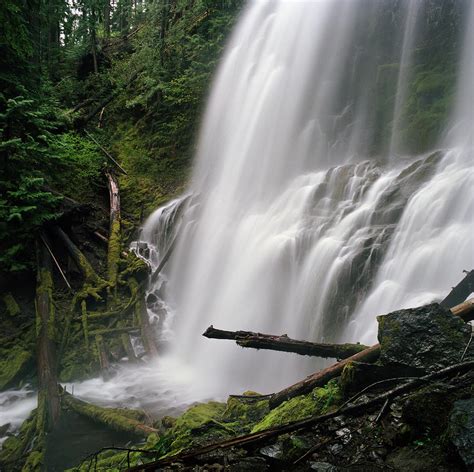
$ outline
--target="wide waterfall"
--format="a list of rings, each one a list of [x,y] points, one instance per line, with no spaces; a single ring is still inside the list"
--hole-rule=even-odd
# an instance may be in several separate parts
[[[404,115],[414,71],[416,40],[424,34],[427,2],[407,1],[394,11],[388,11],[384,2],[327,0],[311,2],[252,2],[247,8],[227,48],[212,89],[200,137],[194,173],[186,202],[179,200],[151,217],[141,237],[162,256],[176,231],[178,244],[170,261],[150,290],[161,303],[160,316],[171,336],[164,356],[193,371],[193,387],[217,396],[252,389],[268,392],[299,378],[316,368],[315,361],[285,354],[245,351],[229,343],[205,340],[200,334],[211,324],[218,328],[260,331],[311,340],[375,342],[377,314],[441,299],[474,263],[474,248],[471,236],[474,225],[473,110],[467,103],[473,99],[473,7],[466,19],[464,50],[460,63],[457,99],[447,129],[453,129],[421,155],[408,152]],[[380,115],[380,81],[389,73],[391,105]],[[376,42],[377,26],[395,24],[400,33]],[[168,221],[176,206],[184,207],[180,221]],[[399,67],[380,67],[384,55],[397,61]]]

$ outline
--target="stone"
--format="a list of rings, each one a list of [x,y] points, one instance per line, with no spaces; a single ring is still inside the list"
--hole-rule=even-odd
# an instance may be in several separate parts
[[[474,466],[474,397],[466,400],[459,400],[454,403],[453,410],[449,419],[448,432],[451,442],[453,443],[462,459],[470,471]]]
[[[339,469],[335,466],[329,463],[325,462],[311,462],[310,465],[311,469],[316,471],[319,472],[338,472]]]
[[[454,315],[447,309],[436,303],[420,307],[401,310],[377,317],[379,325],[378,337],[381,348],[380,362],[384,365],[402,365],[418,369],[424,372],[433,372],[453,364],[459,363],[463,352],[468,344],[471,334],[471,328],[460,318]],[[469,350],[464,357],[465,361],[472,360],[474,356],[473,350]]]

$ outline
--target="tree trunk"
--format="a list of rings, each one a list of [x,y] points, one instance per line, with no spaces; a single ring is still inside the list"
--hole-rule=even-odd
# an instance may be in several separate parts
[[[314,356],[319,357],[344,359],[364,350],[368,347],[360,344],[337,344],[315,343],[291,339],[287,335],[277,336],[259,333],[244,331],[228,331],[216,329],[211,325],[203,334],[204,337],[215,339],[226,339],[235,340],[238,346],[259,349],[265,349],[277,351],[296,353],[302,355]]]
[[[380,345],[377,344],[349,357],[307,377],[303,380],[277,393],[273,394],[270,398],[270,405],[272,409],[285,401],[291,398],[308,393],[316,387],[322,387],[330,380],[341,375],[344,368],[349,362],[364,362],[368,363],[375,362],[378,358],[380,354]]]
[[[52,295],[53,290],[52,267],[50,255],[46,248],[43,244],[38,244],[38,265],[36,295],[35,303],[36,307],[37,345],[38,394],[39,411],[43,408],[42,414],[46,422],[46,429],[53,429],[59,420],[60,410],[60,404],[56,366],[54,337],[55,339],[56,326],[55,313]]]

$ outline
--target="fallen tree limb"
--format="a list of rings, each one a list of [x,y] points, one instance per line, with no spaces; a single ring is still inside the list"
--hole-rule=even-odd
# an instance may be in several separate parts
[[[128,175],[124,168],[120,165],[106,149],[95,139],[93,135],[92,135],[86,130],[85,129],[85,134],[95,143],[104,154],[112,163],[112,164],[120,170],[123,174]]]
[[[302,355],[314,356],[319,357],[344,359],[364,350],[368,347],[360,344],[338,344],[316,343],[291,339],[286,335],[278,336],[246,331],[228,331],[217,329],[211,325],[203,334],[203,336],[212,339],[220,339],[235,340],[238,345],[242,347],[296,353]]]
[[[465,301],[470,294],[474,292],[474,270],[469,271],[465,271],[467,275],[455,286],[451,291],[439,304],[447,308],[450,308],[456,305],[458,305]]]
[[[77,246],[73,243],[69,237],[61,228],[56,226],[57,227],[53,227],[53,232],[61,241],[63,243],[78,269],[80,270],[83,275],[86,282],[98,285],[103,285],[103,281],[97,274],[87,259]]]
[[[94,330],[89,332],[90,337],[91,336],[96,335],[103,335],[101,336],[112,334],[118,334],[127,333],[135,331],[140,331],[140,327],[138,326],[132,326],[130,327],[108,328]]]
[[[175,235],[171,243],[159,264],[157,268],[153,273],[150,280],[152,284],[155,283],[161,271],[166,264],[172,253],[176,245],[178,234],[175,234]]]
[[[162,466],[179,462],[185,462],[207,453],[217,450],[221,450],[236,446],[239,447],[254,445],[264,440],[279,436],[283,434],[311,427],[332,418],[342,415],[357,414],[381,403],[383,403],[388,399],[392,399],[414,388],[420,384],[431,381],[458,373],[468,371],[474,369],[474,361],[467,362],[453,365],[431,374],[419,378],[413,379],[366,401],[340,408],[334,411],[320,416],[312,417],[299,421],[268,429],[260,432],[252,433],[202,447],[191,451],[187,451],[149,463],[130,468],[128,472],[149,471],[159,470]]]
[[[77,413],[116,430],[136,434],[141,436],[145,436],[151,433],[158,433],[158,430],[132,417],[135,412],[122,409],[105,408],[97,406],[78,399],[66,392],[62,394],[63,404]]]
[[[316,387],[324,386],[328,381],[336,377],[340,376],[345,366],[351,362],[365,362],[370,363],[376,361],[380,354],[380,345],[377,344],[351,356],[307,377],[303,380],[272,395],[269,402],[272,409],[285,401],[296,396],[308,393]]]
[[[460,317],[466,322],[474,320],[474,298],[473,298],[451,308],[451,312],[455,315]]]
[[[41,233],[40,238],[48,251],[57,268],[63,279],[70,291],[72,288],[69,282],[66,277],[64,272],[61,267],[58,261],[54,255],[44,235],[42,234]]]

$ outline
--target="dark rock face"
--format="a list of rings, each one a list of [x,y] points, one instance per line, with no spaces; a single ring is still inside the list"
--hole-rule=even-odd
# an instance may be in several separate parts
[[[469,469],[474,468],[474,397],[466,400],[455,401],[453,410],[450,417],[448,430],[450,438],[464,462]]]
[[[435,303],[418,308],[401,310],[377,317],[379,324],[378,338],[381,345],[381,352],[380,361],[384,364],[404,365],[430,372],[438,370],[453,364],[459,363],[471,336],[471,327],[463,322],[461,318],[455,316],[447,309]],[[474,359],[471,348],[464,356],[465,361]]]

